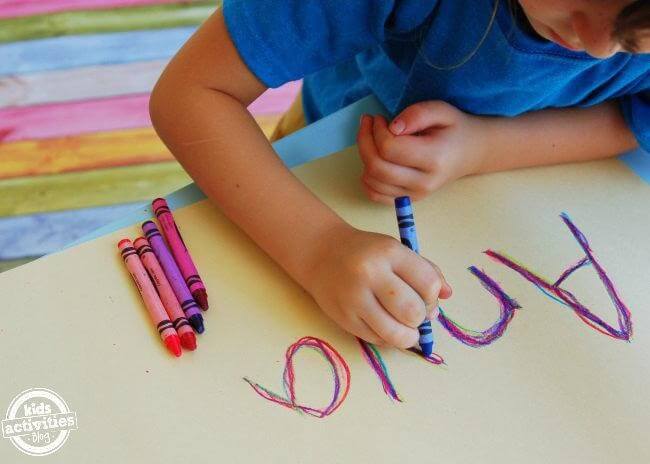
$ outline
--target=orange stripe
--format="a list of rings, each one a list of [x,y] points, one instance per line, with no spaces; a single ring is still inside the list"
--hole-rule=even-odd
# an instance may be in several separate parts
[[[80,171],[123,166],[172,160],[171,155],[151,127],[127,130],[95,133],[68,137],[23,141],[0,144],[0,179]],[[258,123],[268,137],[272,131],[280,116],[256,116]]]

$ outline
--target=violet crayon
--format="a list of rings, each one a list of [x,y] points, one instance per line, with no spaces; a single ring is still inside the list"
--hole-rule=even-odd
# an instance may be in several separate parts
[[[142,224],[142,229],[168,280],[190,324],[199,334],[204,332],[204,324],[200,309],[191,294],[189,289],[178,268],[175,261],[166,245],[160,232],[153,221],[148,221]]]

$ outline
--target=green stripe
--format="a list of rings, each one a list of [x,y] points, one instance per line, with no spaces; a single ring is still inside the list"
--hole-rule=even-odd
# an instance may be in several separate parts
[[[25,258],[14,260],[0,261],[0,273],[4,272],[37,259],[37,257],[28,257],[30,258]]]
[[[11,18],[0,20],[0,43],[30,40],[69,35],[78,35],[180,27],[200,24],[212,13],[221,2],[215,0],[207,1],[203,0],[193,1],[176,4],[169,4],[100,10],[74,11],[51,14]]]
[[[17,178],[0,181],[0,216],[9,216],[99,206],[145,201],[167,194],[189,183],[191,180],[178,163],[174,161],[72,173]]]

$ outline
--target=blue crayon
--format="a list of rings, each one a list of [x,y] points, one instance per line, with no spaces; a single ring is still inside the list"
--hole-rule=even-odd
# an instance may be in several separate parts
[[[410,198],[407,196],[395,198],[395,206],[401,242],[415,252],[419,254],[419,248],[416,229]],[[418,327],[419,335],[419,344],[423,354],[428,358],[433,353],[434,343],[433,331],[430,320],[426,320]]]

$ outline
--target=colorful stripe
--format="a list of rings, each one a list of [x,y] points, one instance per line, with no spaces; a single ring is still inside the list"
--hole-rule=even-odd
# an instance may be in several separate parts
[[[12,43],[0,45],[0,76],[12,75],[103,64],[112,64],[167,59],[177,52],[195,30],[194,26],[159,30],[122,32],[118,33],[60,37]]]
[[[14,260],[10,260],[6,261],[0,260],[0,273],[5,272],[23,265],[28,263],[34,260],[39,258],[41,256],[32,256]]]
[[[0,18],[16,17],[23,16],[35,15],[65,11],[103,9],[138,6],[143,5],[174,3],[179,0],[0,0]]]
[[[0,109],[0,133],[5,133],[4,138],[0,136],[0,142],[9,142],[71,136],[96,132],[138,128],[151,126],[148,109],[149,94],[126,96],[69,103],[60,103],[28,107]],[[160,152],[159,147],[155,149]]]
[[[380,381],[385,394],[395,401],[402,402],[402,400],[396,390],[391,380],[388,369],[378,349],[374,345],[357,338],[359,344],[364,358],[375,373]]]
[[[111,131],[146,127],[151,125],[148,108],[149,94],[116,97],[108,99],[98,99],[82,101],[0,109],[0,141],[5,142],[62,137],[105,131]],[[277,89],[270,89],[248,107],[253,115],[278,116],[288,108],[299,90],[299,84],[294,83]],[[268,121],[268,117],[260,120]]]
[[[248,109],[253,115],[271,115],[282,114],[287,111],[297,96],[300,92],[302,85],[302,81],[294,81],[285,84],[279,88],[269,89],[249,106]]]
[[[0,107],[16,107],[85,100],[136,94],[149,94],[169,60],[162,60],[110,65],[101,65],[0,77]]]
[[[134,211],[138,207],[137,203],[117,205],[111,206],[26,215],[4,217],[0,218],[0,261],[11,260],[16,260],[28,257],[45,255],[59,250],[69,243],[112,221],[116,220]]]
[[[350,370],[344,358],[328,343],[315,337],[303,337],[287,349],[285,356],[285,366],[283,378],[284,395],[277,394],[246,378],[244,379],[258,395],[267,400],[287,408],[319,418],[327,417],[338,409],[346,399],[350,386]],[[302,348],[312,349],[319,353],[331,367],[332,371],[333,392],[331,401],[325,407],[313,407],[298,403],[295,390],[296,378],[293,362],[294,355]]]
[[[14,42],[72,35],[98,34],[139,30],[159,29],[198,25],[208,17],[217,7],[216,1],[203,1],[198,2],[169,4],[103,10],[79,11],[55,13],[41,15],[4,19],[0,19],[0,43]]]
[[[0,177],[4,179],[47,174],[55,174],[101,168],[123,166],[150,162],[169,161],[174,159],[157,136],[152,128],[147,128],[110,132],[105,132],[53,139],[41,140],[33,140],[0,144],[0,163],[2,167]]]
[[[167,64],[167,59],[158,61],[142,62],[112,65],[103,65],[12,76],[0,77],[0,108],[10,107],[14,108],[59,103],[106,99],[112,97],[149,93]],[[254,114],[274,114],[286,111],[300,90],[301,81],[294,81],[275,89],[269,89],[248,108]],[[4,122],[4,117],[0,115],[0,123]]]
[[[111,132],[104,132],[52,139],[24,141],[0,144],[0,179],[49,174],[56,174],[133,165],[173,160],[174,159],[151,127]],[[256,120],[267,137],[271,135],[280,116],[256,116]],[[89,124],[104,125],[102,121],[93,119]],[[12,132],[8,130],[3,136],[7,138],[12,137]]]
[[[189,183],[190,178],[177,162],[164,162],[117,168],[103,169],[85,172],[11,179],[0,181],[0,216],[28,214],[124,203],[137,202],[160,196]]]

